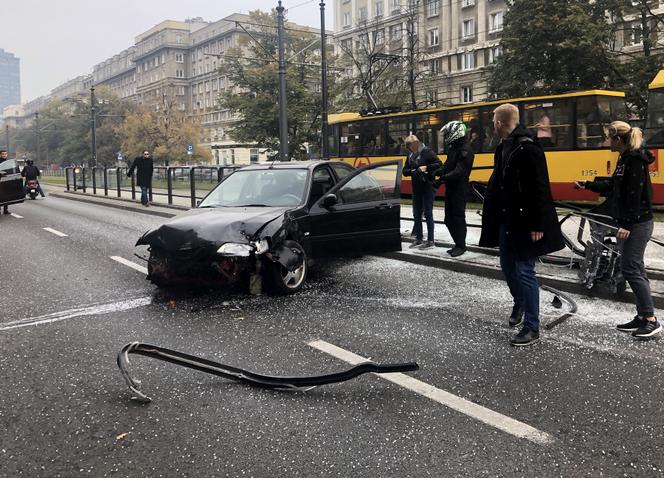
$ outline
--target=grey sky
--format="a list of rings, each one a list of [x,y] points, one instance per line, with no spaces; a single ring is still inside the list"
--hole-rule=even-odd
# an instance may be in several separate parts
[[[277,6],[277,0],[100,0],[2,0],[2,21],[0,28],[0,47],[18,56],[21,61],[21,98],[24,103],[48,92],[56,86],[79,75],[91,72],[92,66],[134,44],[134,37],[166,19],[179,20],[195,17],[202,17],[207,21],[215,21],[233,13],[247,13],[251,10],[260,9],[266,11]],[[283,6],[290,8],[287,19],[303,25],[320,26],[320,13],[319,0],[283,0]],[[333,1],[327,0],[326,5],[326,26],[329,31],[333,25]]]

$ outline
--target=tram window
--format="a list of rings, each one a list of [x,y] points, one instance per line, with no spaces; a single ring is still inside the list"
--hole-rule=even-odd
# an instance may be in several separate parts
[[[493,123],[493,113],[495,106],[482,108],[480,113],[482,129],[481,131],[482,135],[482,150],[485,152],[494,152],[499,144],[500,144],[501,138],[496,134]]]
[[[652,90],[649,92],[646,131],[646,144],[649,146],[664,146],[664,91],[660,90]]]
[[[406,118],[403,119],[393,119],[389,120],[388,125],[387,150],[387,155],[407,155],[407,150],[405,144],[405,138],[410,135],[411,129],[411,120]]]
[[[479,111],[476,107],[471,109],[465,109],[451,110],[447,112],[446,122],[455,121],[460,121],[466,124],[467,130],[467,139],[473,151],[477,153],[481,151],[485,136],[485,132],[480,128]]]
[[[577,144],[580,149],[603,148],[611,147],[607,132],[609,124],[614,120],[626,118],[626,108],[624,98],[618,97],[586,97],[577,99]]]
[[[328,129],[328,143],[329,153],[330,157],[339,157],[339,146],[338,142],[339,134],[339,125],[331,125]]]
[[[355,123],[350,123],[341,126],[340,143],[340,156],[356,156],[360,155],[361,149],[361,129],[359,124]]]
[[[384,154],[384,120],[368,120],[360,123],[361,129],[361,146],[360,155],[365,156],[375,156]]]
[[[573,145],[572,126],[573,121],[572,110],[572,103],[568,100],[548,100],[544,101],[524,103],[524,118],[521,120],[538,140],[542,147],[546,150],[550,150],[571,149]]]
[[[438,134],[440,129],[444,123],[441,123],[439,116],[430,114],[431,115],[422,115],[418,117],[415,123],[415,133],[422,143],[434,151],[439,151],[439,147]]]

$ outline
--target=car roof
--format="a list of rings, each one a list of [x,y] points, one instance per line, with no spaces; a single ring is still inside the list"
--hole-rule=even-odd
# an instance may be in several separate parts
[[[345,164],[352,168],[353,167],[341,161],[325,160],[311,160],[307,161],[296,161],[280,162],[278,161],[254,164],[240,168],[243,170],[253,170],[276,169],[312,169],[321,164],[325,164],[338,163]]]

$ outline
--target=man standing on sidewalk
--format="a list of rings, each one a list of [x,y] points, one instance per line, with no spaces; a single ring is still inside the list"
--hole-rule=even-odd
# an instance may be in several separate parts
[[[132,173],[136,168],[136,184],[141,188],[141,204],[147,208],[149,205],[149,199],[148,192],[151,187],[151,183],[153,172],[153,161],[149,151],[144,149],[142,156],[136,157],[127,173],[127,177],[131,177]]]
[[[414,219],[414,228],[416,239],[410,247],[419,247],[425,249],[434,247],[434,231],[435,225],[433,215],[433,209],[436,190],[433,185],[434,180],[433,173],[440,168],[442,163],[432,150],[422,144],[415,135],[410,135],[404,140],[409,153],[405,161],[402,172],[404,176],[411,177],[412,195],[412,204]],[[422,217],[423,213],[427,223],[427,241],[423,243]]]
[[[550,190],[548,171],[544,152],[525,127],[519,124],[519,109],[511,104],[503,104],[494,110],[493,120],[496,133],[502,140],[494,154],[494,169],[488,184],[484,205],[480,246],[493,247],[499,246],[501,267],[514,302],[509,324],[513,327],[523,324],[522,329],[509,340],[511,344],[517,346],[530,345],[539,341],[539,286],[535,273],[535,257],[563,249],[564,242]]]

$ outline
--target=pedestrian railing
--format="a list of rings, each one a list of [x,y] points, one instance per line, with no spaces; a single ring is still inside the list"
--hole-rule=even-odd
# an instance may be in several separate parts
[[[152,203],[155,195],[164,197],[168,205],[174,205],[174,198],[189,198],[191,207],[195,207],[198,201],[202,198],[226,176],[242,166],[169,166],[167,167],[155,167],[152,179],[152,185],[149,191],[149,199]],[[123,197],[123,193],[131,193],[131,198],[135,200],[140,191],[136,184],[136,171],[127,177],[128,168],[124,167],[113,168],[101,167],[85,168],[65,167],[66,189],[98,195]]]

